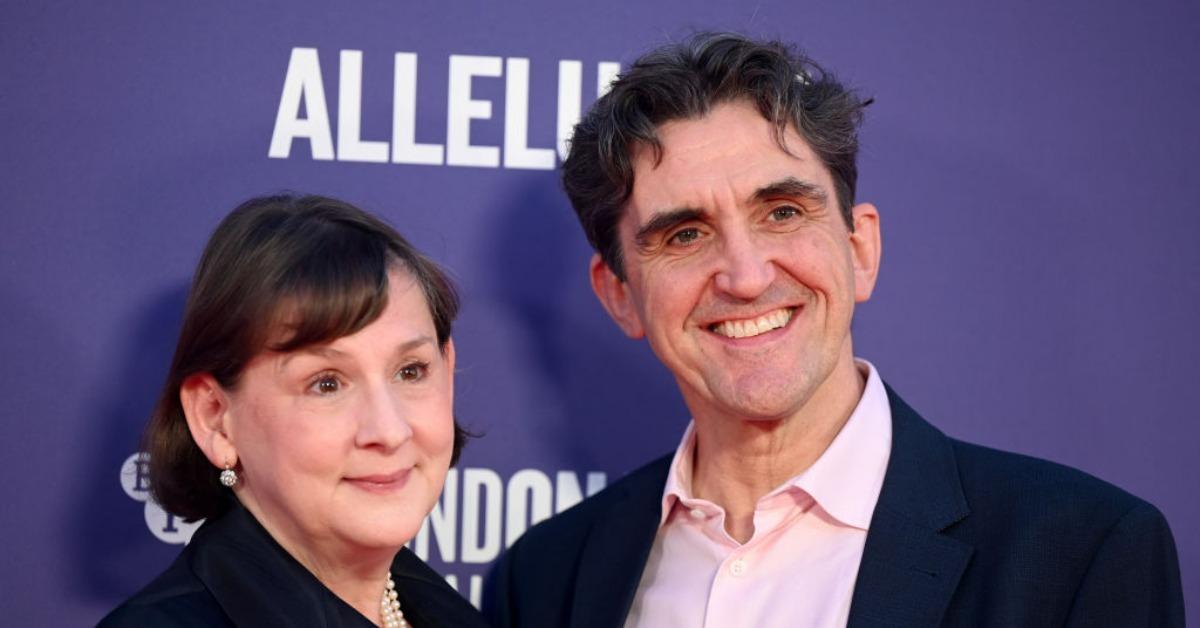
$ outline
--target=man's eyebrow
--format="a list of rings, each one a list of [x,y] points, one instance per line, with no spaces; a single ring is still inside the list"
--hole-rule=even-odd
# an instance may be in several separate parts
[[[820,186],[810,182],[803,181],[794,177],[789,176],[782,179],[772,182],[757,189],[751,196],[751,201],[762,201],[772,197],[787,196],[808,199],[823,204],[827,201],[827,192]]]
[[[644,247],[648,245],[653,236],[668,230],[682,223],[700,219],[705,215],[703,211],[693,208],[680,208],[657,213],[636,231],[634,238],[635,243],[640,247]]]

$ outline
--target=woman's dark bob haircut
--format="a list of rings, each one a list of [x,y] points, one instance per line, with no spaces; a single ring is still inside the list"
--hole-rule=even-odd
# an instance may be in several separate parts
[[[444,351],[459,304],[456,291],[444,272],[386,223],[347,203],[326,197],[281,195],[250,199],[235,209],[220,223],[208,242],[193,279],[184,312],[181,331],[167,379],[143,437],[143,450],[149,454],[151,494],[163,508],[189,521],[218,516],[231,506],[230,492],[218,483],[218,472],[192,439],[180,401],[181,386],[189,376],[209,372],[222,387],[234,389],[247,363],[262,350],[290,351],[355,333],[379,317],[388,303],[388,270],[398,266],[412,275],[423,292],[435,327],[438,344]],[[456,423],[452,463],[457,460],[467,434]],[[285,318],[289,336],[281,342],[274,341]]]

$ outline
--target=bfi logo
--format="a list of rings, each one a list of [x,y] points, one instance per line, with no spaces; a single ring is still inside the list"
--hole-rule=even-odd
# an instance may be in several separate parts
[[[119,476],[121,485],[126,494],[136,501],[144,503],[144,516],[146,524],[151,533],[161,541],[170,544],[187,544],[203,520],[189,523],[166,511],[153,500],[149,491],[149,455],[143,452],[138,452],[129,456],[122,465]]]

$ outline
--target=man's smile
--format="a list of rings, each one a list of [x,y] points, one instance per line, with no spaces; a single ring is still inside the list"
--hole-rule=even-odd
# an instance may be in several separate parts
[[[785,326],[791,319],[796,307],[783,307],[754,318],[744,319],[734,319],[717,322],[708,326],[709,331],[728,338],[747,338],[757,336]]]

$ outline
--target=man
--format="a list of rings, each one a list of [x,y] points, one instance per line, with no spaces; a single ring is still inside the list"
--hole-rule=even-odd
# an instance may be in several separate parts
[[[567,512],[535,527],[515,544],[496,569],[490,612],[501,626],[541,627],[794,626],[1183,626],[1182,597],[1174,545],[1166,522],[1153,505],[1066,467],[955,441],[936,430],[884,385],[872,364],[854,357],[850,327],[855,304],[869,299],[880,267],[879,212],[870,204],[854,204],[858,123],[865,103],[813,64],[779,44],[708,34],[649,53],[635,63],[577,126],[563,174],[565,187],[596,254],[591,261],[591,283],[603,307],[630,338],[644,338],[675,377],[693,419],[676,452],[631,474]]]

